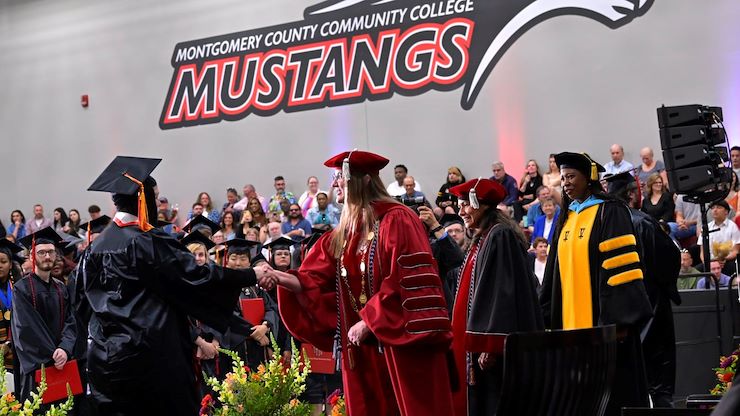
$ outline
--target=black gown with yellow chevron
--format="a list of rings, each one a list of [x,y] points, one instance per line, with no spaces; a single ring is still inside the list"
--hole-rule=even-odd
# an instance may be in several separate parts
[[[546,327],[553,329],[574,329],[613,324],[631,334],[620,342],[616,375],[608,415],[617,410],[621,405],[647,405],[647,389],[642,358],[637,330],[637,326],[653,315],[642,279],[643,273],[636,245],[636,240],[628,208],[623,204],[605,195],[593,195],[582,202],[573,201],[570,205],[567,219],[561,229],[557,230],[546,268],[541,299]]]

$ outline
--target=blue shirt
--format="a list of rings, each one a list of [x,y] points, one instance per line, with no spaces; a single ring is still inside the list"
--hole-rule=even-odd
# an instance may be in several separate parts
[[[26,228],[24,223],[22,223],[19,229],[16,237],[16,241],[26,236]],[[11,223],[7,228],[7,234],[13,234],[13,233],[15,229],[15,223]]]
[[[555,228],[557,227],[557,222],[559,215],[559,211],[555,213],[551,227],[548,233],[548,235],[544,235],[546,216],[540,216],[534,224],[534,228],[531,237],[531,242],[533,243],[535,238],[539,237],[543,237],[547,239],[548,243],[551,243]]]
[[[317,206],[308,210],[307,215],[307,219],[311,225],[315,225],[322,224],[329,225],[333,228],[337,226],[339,222],[340,213],[338,209],[330,203],[324,211],[319,211]]]
[[[730,277],[724,274],[721,274],[720,278],[719,287],[728,287],[731,279]],[[703,277],[697,281],[695,288],[698,289],[706,289],[705,281],[706,277]],[[710,282],[710,289],[714,289],[715,283],[713,278]]]
[[[283,223],[281,227],[282,234],[286,235],[291,231],[299,229],[304,229],[304,236],[296,235],[291,237],[295,241],[301,241],[305,236],[309,236],[312,232],[311,224],[305,218],[300,221],[293,226],[289,220]]]
[[[412,200],[416,198],[422,198],[426,199],[424,194],[422,192],[418,191],[414,191],[413,195],[410,196],[406,193],[402,194],[400,197],[402,201],[408,201]]]
[[[530,207],[527,213],[527,226],[533,226],[539,218],[545,215],[541,208],[541,203],[537,202]],[[555,205],[555,212],[556,218],[560,211],[560,206]]]

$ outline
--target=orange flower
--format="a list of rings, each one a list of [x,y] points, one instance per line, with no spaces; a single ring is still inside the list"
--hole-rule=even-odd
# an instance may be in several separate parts
[[[261,379],[261,378],[260,374],[256,373],[252,373],[251,376],[252,380],[255,381],[260,381]]]

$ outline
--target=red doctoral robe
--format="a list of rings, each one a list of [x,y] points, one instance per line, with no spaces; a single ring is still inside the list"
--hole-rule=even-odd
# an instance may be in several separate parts
[[[310,343],[322,350],[331,352],[339,313],[342,350],[343,382],[348,414],[356,416],[367,415],[449,415],[453,413],[450,382],[446,357],[452,337],[441,283],[424,228],[418,218],[403,205],[391,203],[377,203],[373,205],[379,222],[377,250],[373,262],[374,278],[368,301],[358,314],[353,309],[344,280],[337,281],[337,262],[330,249],[331,233],[325,233],[309,253],[298,271],[291,271],[301,282],[303,290],[299,295],[281,287],[278,291],[279,306],[286,328],[299,340]],[[361,289],[360,257],[356,255],[359,239],[353,236],[347,245],[344,260],[351,292],[357,304]],[[348,345],[347,332],[361,317],[372,332],[361,346]],[[340,307],[337,306],[337,282],[341,285]]]

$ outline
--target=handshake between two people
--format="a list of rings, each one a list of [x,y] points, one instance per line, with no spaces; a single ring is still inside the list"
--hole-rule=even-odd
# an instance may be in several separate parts
[[[257,278],[259,286],[266,290],[271,290],[277,286],[281,286],[296,293],[300,293],[302,291],[302,287],[297,277],[289,273],[273,269],[268,263],[261,263],[253,268]]]

